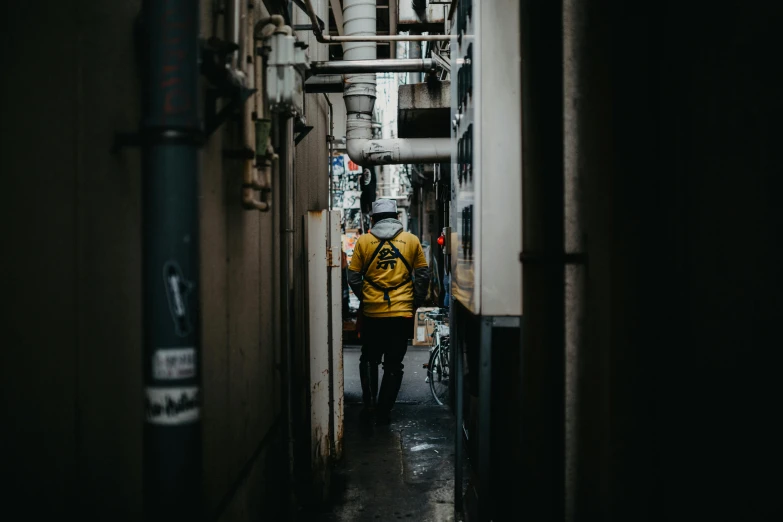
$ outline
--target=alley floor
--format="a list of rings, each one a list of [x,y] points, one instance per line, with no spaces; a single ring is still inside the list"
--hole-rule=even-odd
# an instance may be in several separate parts
[[[409,347],[404,362],[404,379],[390,426],[374,428],[372,434],[365,433],[360,426],[358,417],[361,407],[361,387],[358,374],[359,346],[346,346],[344,350],[345,385],[345,412],[344,457],[337,467],[334,478],[334,503],[312,519],[319,522],[371,522],[405,520],[428,522],[443,522],[456,521],[454,514],[454,419],[447,407],[439,406],[432,398],[426,379],[426,370],[421,366],[428,361],[428,348]]]

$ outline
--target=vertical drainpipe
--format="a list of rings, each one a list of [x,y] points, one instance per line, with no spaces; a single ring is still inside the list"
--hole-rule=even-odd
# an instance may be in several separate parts
[[[143,328],[146,413],[144,432],[143,465],[145,520],[183,520],[199,516],[202,478],[200,406],[201,398],[199,300],[198,157],[201,129],[198,113],[199,3],[188,0],[144,0],[142,10],[147,39],[147,50],[144,106],[142,120],[143,161]]]
[[[371,125],[376,96],[376,78],[375,73],[345,75],[344,99],[347,113],[346,130],[347,140],[357,139],[368,140],[373,138]],[[344,34],[353,36],[366,35],[376,35],[376,9],[375,0],[343,0],[343,12]],[[375,60],[377,56],[375,42],[344,42],[344,60]]]
[[[297,499],[295,457],[295,430],[294,426],[296,411],[294,407],[295,394],[293,377],[294,373],[294,331],[293,318],[295,273],[294,268],[294,207],[295,203],[294,184],[294,165],[293,118],[281,118],[277,126],[277,147],[281,156],[278,164],[279,182],[279,196],[281,208],[280,231],[281,243],[280,247],[281,287],[281,299],[285,371],[283,372],[284,386],[286,394],[285,424],[287,461],[288,461],[288,496],[287,500],[288,520],[296,520]]]

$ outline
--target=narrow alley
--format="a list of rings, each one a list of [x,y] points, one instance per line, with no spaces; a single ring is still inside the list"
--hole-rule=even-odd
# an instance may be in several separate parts
[[[453,416],[446,407],[438,405],[433,398],[426,380],[426,370],[421,367],[428,362],[429,349],[425,347],[410,347],[405,359],[405,380],[395,407],[395,419],[389,427],[376,427],[370,431],[363,428],[358,418],[362,403],[358,372],[346,372],[345,391],[345,454],[333,477],[334,500],[328,513],[321,513],[315,520],[322,522],[362,522],[408,520],[427,522],[454,521],[454,425]],[[360,347],[356,346],[345,346],[345,368],[358,368]]]
[[[0,291],[3,302],[0,356],[3,521],[158,522],[762,522],[783,521],[781,494],[780,364],[783,275],[779,252],[783,237],[783,97],[779,78],[783,1],[580,0],[11,0],[0,8]]]

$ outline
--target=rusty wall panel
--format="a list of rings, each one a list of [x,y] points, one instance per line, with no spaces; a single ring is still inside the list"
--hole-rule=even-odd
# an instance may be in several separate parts
[[[328,117],[328,106],[323,94],[306,94],[305,113],[307,124],[315,126],[304,139],[295,147],[294,168],[295,184],[294,231],[294,318],[294,381],[295,421],[298,425],[297,430],[301,429],[301,435],[297,439],[297,465],[302,477],[309,477],[309,416],[307,386],[309,375],[306,326],[308,314],[307,310],[306,267],[304,252],[304,218],[308,210],[322,210],[328,208],[328,151],[326,136],[329,132]],[[311,50],[322,47],[320,43],[308,48]],[[314,50],[310,56],[318,56],[320,51]]]

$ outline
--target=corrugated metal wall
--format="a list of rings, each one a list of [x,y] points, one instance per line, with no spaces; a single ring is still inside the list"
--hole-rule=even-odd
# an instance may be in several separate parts
[[[141,178],[139,149],[110,150],[115,132],[136,130],[139,118],[140,86],[132,28],[141,3],[51,2],[7,2],[0,13],[3,70],[0,169],[2,176],[2,293],[4,304],[2,355],[3,440],[11,458],[5,466],[16,487],[3,493],[26,505],[29,515],[49,510],[64,514],[79,508],[81,516],[117,520],[141,519],[143,398],[142,385],[141,266]],[[223,521],[257,518],[266,502],[278,502],[285,463],[275,445],[283,398],[280,387],[278,236],[280,202],[275,199],[272,213],[247,212],[240,207],[241,164],[222,157],[222,150],[235,146],[231,121],[213,135],[202,151],[201,198],[202,305],[205,493],[209,513],[221,508]],[[327,208],[328,191],[327,159],[328,106],[321,95],[308,95],[307,123],[316,127],[296,149],[297,217],[309,209]],[[211,35],[212,2],[202,0],[202,35]],[[297,256],[301,256],[301,230],[297,229]]]

